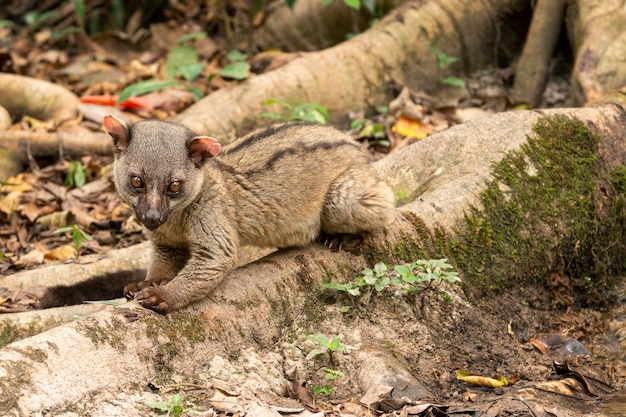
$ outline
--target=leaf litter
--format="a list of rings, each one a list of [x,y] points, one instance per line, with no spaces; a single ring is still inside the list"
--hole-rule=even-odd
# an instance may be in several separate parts
[[[521,362],[505,364],[511,387],[480,388],[464,385],[450,376],[455,371],[449,359],[442,358],[446,371],[441,365],[423,369],[416,363],[410,366],[417,378],[431,380],[426,374],[437,375],[437,386],[429,387],[441,401],[402,397],[401,388],[375,384],[358,400],[341,397],[341,386],[336,387],[339,396],[314,399],[311,384],[326,382],[308,377],[292,381],[292,395],[304,408],[269,407],[255,403],[244,409],[232,391],[218,389],[208,401],[219,413],[253,412],[259,415],[321,416],[331,414],[337,416],[467,416],[483,413],[495,415],[571,416],[557,405],[541,406],[542,391],[566,398],[601,401],[612,416],[624,410],[611,404],[622,403],[624,397],[605,376],[610,375],[623,384],[625,378],[626,312],[617,311],[600,318],[591,311],[559,311],[542,314],[516,308],[516,294],[504,294],[497,300],[500,307],[494,309],[503,318],[522,315],[524,323],[535,323],[534,327],[511,332],[521,347],[515,354]],[[0,67],[3,71],[52,81],[82,98],[83,120],[38,120],[29,116],[16,121],[10,130],[30,131],[39,129],[72,132],[97,131],[103,113],[117,110],[107,107],[116,103],[128,85],[151,78],[159,79],[167,72],[178,77],[176,82],[168,81],[167,88],[153,91],[122,107],[131,120],[153,117],[165,118],[183,110],[195,101],[194,92],[207,93],[235,82],[218,74],[226,65],[228,38],[194,38],[195,51],[181,44],[180,37],[201,31],[200,1],[174,3],[168,11],[178,24],[158,23],[150,26],[150,34],[140,42],[118,33],[106,32],[88,37],[70,33],[59,41],[53,39],[66,28],[71,9],[63,8],[60,15],[37,27],[0,27]],[[116,196],[111,178],[111,158],[86,154],[77,161],[84,167],[87,182],[78,188],[65,184],[71,165],[66,159],[29,161],[31,169],[5,179],[0,190],[0,275],[10,274],[20,269],[37,267],[45,263],[76,261],[77,257],[129,246],[145,239],[131,219],[131,210]],[[483,98],[482,108],[471,107],[473,115],[459,106],[461,100],[444,105],[435,103],[433,98],[402,88],[397,98],[377,115],[354,125],[353,136],[370,142],[370,148],[386,153],[395,151],[455,123],[504,109],[505,94]],[[464,353],[453,361],[466,372],[491,375],[502,370],[485,351],[466,351],[472,343],[464,343],[460,328],[456,351]],[[530,335],[561,328],[567,358],[563,361],[545,362],[534,348],[543,337]],[[0,312],[28,311],[36,308],[38,293],[26,289],[9,292],[0,292]],[[497,345],[504,336],[488,317],[467,317],[483,329],[481,349]],[[76,225],[94,240],[82,240],[77,249],[70,233],[54,234],[55,229]],[[167,51],[175,48],[184,57],[185,67],[168,66]],[[22,12],[8,7],[0,18],[13,18]],[[546,354],[555,341],[549,339],[540,349]],[[480,91],[484,76],[468,87]],[[193,78],[201,73],[218,76]],[[354,122],[365,115],[351,115]],[[591,353],[572,356],[571,351]],[[194,64],[201,59],[203,68]]]

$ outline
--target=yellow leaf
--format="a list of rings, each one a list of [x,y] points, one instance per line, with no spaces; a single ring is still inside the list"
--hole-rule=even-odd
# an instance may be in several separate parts
[[[429,130],[427,125],[418,120],[412,119],[405,116],[401,115],[391,129],[392,131],[397,133],[403,136],[413,138],[419,139],[423,139],[428,136]]]
[[[49,260],[57,260],[64,261],[68,259],[74,258],[76,255],[76,250],[74,246],[67,244],[68,245],[63,245],[56,248],[52,250],[45,255],[45,258]]]
[[[12,214],[15,210],[20,200],[22,195],[22,191],[13,191],[8,194],[0,200],[0,211],[4,213],[8,216]]]
[[[495,388],[505,386],[508,382],[504,376],[496,376],[493,378],[483,376],[474,374],[469,372],[457,370],[456,372],[457,378],[462,381],[473,385],[485,387],[490,387]]]

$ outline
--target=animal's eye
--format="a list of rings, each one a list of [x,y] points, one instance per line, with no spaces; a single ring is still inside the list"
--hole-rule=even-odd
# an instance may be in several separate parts
[[[137,176],[132,176],[130,179],[130,185],[134,188],[143,188],[144,184],[143,180],[141,177]]]
[[[182,187],[182,182],[177,180],[171,181],[168,187],[168,192],[172,194],[177,194],[181,191]]]

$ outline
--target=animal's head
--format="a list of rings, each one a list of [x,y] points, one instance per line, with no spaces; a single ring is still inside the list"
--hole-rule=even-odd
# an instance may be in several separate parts
[[[153,231],[166,222],[170,214],[177,209],[188,206],[197,196],[201,189],[204,177],[201,168],[208,160],[220,154],[221,145],[214,139],[207,136],[200,136],[181,124],[155,120],[142,121],[129,125],[112,115],[106,115],[103,120],[104,128],[114,141],[115,164],[114,177],[116,188],[122,199],[133,208],[138,219],[147,229]]]

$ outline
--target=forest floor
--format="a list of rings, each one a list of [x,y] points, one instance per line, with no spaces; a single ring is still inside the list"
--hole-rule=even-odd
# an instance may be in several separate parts
[[[530,382],[543,382],[542,393],[564,393],[563,374],[585,382],[561,397],[589,400],[577,403],[582,415],[614,415],[593,402],[615,388],[622,388],[626,382],[626,285],[618,291],[620,308],[602,312],[581,308],[567,308],[556,298],[551,305],[520,303],[520,289],[511,289],[493,298],[478,301],[480,309],[466,309],[461,328],[450,329],[449,336],[437,341],[446,351],[457,353],[436,363],[423,363],[418,356],[409,366],[416,380],[431,380],[434,373],[438,384],[423,387],[440,406],[430,415],[462,415],[463,410],[475,410],[486,415],[497,415],[495,408],[517,415],[532,406],[515,398],[514,391]],[[79,262],[82,255],[103,253],[145,240],[130,211],[116,195],[111,177],[111,158],[85,154],[78,162],[63,160],[34,160],[24,172],[4,180],[0,195],[0,237],[1,245],[0,274],[6,275],[52,262]],[[168,70],[168,53],[180,46],[179,37],[200,31],[198,24],[154,25],[150,36],[161,39],[165,46],[143,53],[121,36],[106,33],[87,41],[74,33],[55,41],[54,27],[43,25],[34,30],[26,26],[0,27],[0,67],[2,71],[46,79],[67,88],[83,99],[84,107],[113,105],[109,95],[118,96],[125,86],[147,79],[161,79]],[[376,159],[431,134],[468,119],[507,109],[506,87],[510,84],[511,71],[504,69],[497,74],[489,74],[467,81],[471,96],[462,95],[444,104],[419,92],[398,90],[398,98],[374,116],[355,115],[351,132]],[[219,73],[228,63],[229,42],[224,39],[198,38],[193,43],[199,61],[205,62],[201,77],[147,94],[137,108],[131,103],[121,109],[131,118],[169,117],[183,110],[193,102],[194,89],[204,94],[237,81]],[[14,121],[11,130],[26,131],[41,129],[75,132],[101,130],[100,119],[86,117],[56,125],[26,117]],[[10,313],[37,309],[43,288],[31,288],[16,292],[0,292],[0,313]],[[458,381],[453,369],[462,369],[490,377],[501,374],[512,384],[504,388],[481,388]],[[358,402],[346,400],[356,393],[345,387],[337,390],[335,399],[321,396],[321,403],[333,408],[339,414],[361,414],[366,412]],[[568,97],[567,76],[553,78],[543,99],[546,107],[566,106]],[[75,232],[54,233],[56,229],[78,223],[83,233]],[[527,288],[523,299],[532,299],[532,291],[540,300],[542,289]],[[554,358],[576,365],[575,370],[555,366]],[[397,327],[392,333],[401,334],[406,323],[388,324]],[[400,345],[403,341],[390,339],[389,346]],[[295,394],[308,406],[308,396]],[[431,323],[433,327],[447,327],[444,319],[442,323]],[[488,90],[500,93],[485,95],[479,93]],[[417,407],[406,414],[419,414]],[[398,405],[386,404],[389,411]]]

